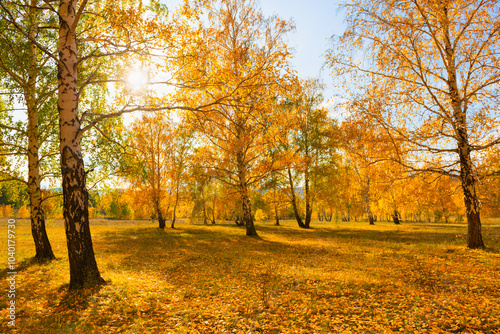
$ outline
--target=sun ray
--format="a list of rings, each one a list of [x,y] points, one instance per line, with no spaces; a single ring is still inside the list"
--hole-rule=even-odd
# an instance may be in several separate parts
[[[127,79],[128,86],[135,90],[139,90],[144,88],[147,84],[148,83],[148,79],[147,74],[141,71],[132,71],[128,74]]]

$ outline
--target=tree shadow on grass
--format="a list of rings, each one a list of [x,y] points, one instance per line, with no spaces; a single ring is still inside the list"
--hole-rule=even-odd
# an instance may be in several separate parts
[[[140,280],[166,282],[166,294],[188,306],[190,300],[206,303],[221,299],[229,303],[234,290],[243,295],[237,297],[246,305],[259,304],[266,289],[276,296],[289,292],[293,295],[314,297],[323,293],[328,296],[341,298],[346,290],[358,298],[355,291],[381,293],[402,288],[424,294],[440,294],[471,293],[475,278],[467,274],[483,263],[467,252],[458,250],[457,245],[465,249],[466,242],[456,238],[455,231],[417,230],[407,229],[379,231],[329,227],[302,230],[297,227],[257,225],[261,238],[247,238],[239,227],[230,230],[227,226],[217,229],[186,225],[172,232],[149,228],[133,228],[117,235],[101,235],[97,243],[102,245],[102,261],[108,261],[109,269],[128,279],[140,272]],[[264,288],[266,279],[273,276],[272,287]],[[481,291],[489,289],[491,282],[486,279]],[[436,242],[446,246],[439,248],[435,247]],[[106,277],[106,264],[102,273]]]
[[[12,270],[7,267],[1,270],[0,271],[0,279],[3,279],[11,275],[10,272],[15,272],[18,274],[23,271],[35,265],[43,264],[47,264],[47,265],[51,263],[51,261],[42,261],[39,260],[33,257],[34,258],[29,258],[15,264],[15,268],[16,269]],[[54,259],[53,261],[57,260],[58,259]]]
[[[237,227],[227,233],[223,231],[209,228],[203,229],[187,226],[183,226],[171,231],[164,231],[148,228],[132,228],[127,234],[115,235],[105,235],[96,240],[97,248],[101,242],[104,247],[101,251],[110,255],[103,258],[108,258],[107,266],[112,270],[116,269],[130,271],[146,269],[169,275],[177,271],[187,270],[186,273],[194,275],[203,270],[208,271],[215,276],[225,271],[231,271],[236,262],[240,263],[249,260],[263,261],[269,252],[284,252],[284,248],[290,248],[291,246],[264,239],[260,237],[248,237]]]
[[[255,270],[276,264],[280,267],[295,268],[299,271],[314,271],[319,264],[331,262],[338,271],[344,268],[356,268],[356,270],[368,270],[377,263],[381,266],[389,266],[392,261],[402,261],[411,262],[424,255],[430,260],[452,262],[461,260],[463,255],[457,256],[453,254],[457,247],[466,247],[466,241],[451,231],[383,230],[385,231],[322,227],[306,230],[285,226],[266,226],[262,225],[257,228],[262,238],[248,238],[239,227],[232,229],[220,229],[200,228],[196,226],[183,226],[171,233],[151,228],[134,228],[118,235],[103,235],[98,242],[103,245],[104,259],[107,263],[108,269],[129,272],[143,271],[164,278],[174,285],[181,286],[186,284],[203,286],[205,280],[223,284],[220,276],[239,277],[250,282],[255,279]],[[106,263],[103,268],[105,276]]]
[[[376,230],[377,224],[375,228],[367,229],[363,229],[344,227],[331,227],[313,226],[307,229],[300,228],[296,226],[282,224],[278,226],[264,223],[256,226],[259,235],[256,239],[269,242],[265,235],[268,234],[280,235],[288,239],[296,240],[301,239],[335,238],[380,241],[388,241],[398,243],[406,244],[410,242],[417,243],[446,243],[457,239],[457,230],[461,234],[466,233],[466,225],[448,226],[429,226],[429,230],[424,230],[425,227],[412,224],[410,228],[418,228],[419,230],[412,229],[406,230]],[[187,227],[180,227],[178,228],[194,235],[202,236],[205,235],[210,239],[215,234],[228,235],[215,231],[210,231],[207,229],[199,229]],[[244,227],[239,226],[229,223],[222,223],[214,226],[228,227],[244,231]],[[430,229],[434,227],[445,228],[451,228],[447,231],[439,232]],[[243,232],[240,238],[247,238]],[[383,228],[388,228],[385,224]],[[197,225],[203,226],[201,223]]]
[[[269,233],[282,235],[287,238],[298,239],[332,239],[332,243],[336,239],[348,241],[362,241],[379,242],[399,244],[429,244],[448,243],[452,244],[456,242],[457,237],[456,228],[455,231],[438,232],[430,230],[426,231],[422,230],[417,231],[413,230],[394,230],[356,229],[352,229],[344,227],[333,228],[317,227],[306,230],[290,227],[283,227],[267,226],[259,226],[259,230]],[[467,232],[464,226],[462,233]]]
[[[269,252],[288,253],[292,250],[299,253],[315,252],[327,246],[346,245],[357,244],[362,247],[375,247],[380,246],[399,249],[408,245],[414,247],[433,248],[439,245],[453,247],[460,246],[466,247],[466,227],[455,227],[442,231],[437,231],[431,228],[427,230],[418,226],[411,226],[407,229],[388,230],[362,229],[343,227],[318,227],[305,230],[297,227],[283,225],[279,226],[259,224],[258,229],[259,237],[246,237],[242,229],[232,224],[218,224],[222,229],[201,228],[197,226],[188,225],[180,226],[176,229],[163,231],[152,228],[134,228],[121,235],[105,235],[101,237],[106,245],[105,252],[120,253],[127,249],[130,254],[127,258],[134,263],[137,253],[162,258],[176,258],[180,255],[206,256],[212,253],[225,258],[237,254],[251,256]],[[498,230],[487,230],[485,234],[485,238],[490,247],[486,250],[497,254],[498,235]],[[315,244],[316,239],[322,243]]]
[[[163,231],[152,228],[134,228],[129,230],[124,234],[116,235],[112,234],[99,236],[100,240],[105,245],[104,252],[124,255],[121,260],[126,267],[140,266],[142,262],[150,257],[158,259],[176,259],[188,256],[196,257],[219,256],[223,258],[253,256],[261,256],[268,252],[288,253],[293,252],[304,253],[313,252],[325,245],[347,244],[358,242],[363,245],[390,244],[397,246],[411,244],[430,246],[442,243],[452,245],[459,245],[464,242],[458,239],[454,232],[418,231],[390,231],[360,230],[345,228],[319,228],[304,230],[296,228],[283,226],[259,226],[260,237],[246,237],[239,228],[231,225],[232,229],[219,230],[207,228],[203,229],[187,226],[183,226],[176,229]],[[322,245],[315,246],[314,240],[323,240]],[[307,246],[301,243],[307,241]]]
[[[62,294],[59,302],[55,309],[57,313],[58,312],[65,313],[69,311],[80,311],[85,310],[89,306],[89,302],[92,296],[97,295],[104,285],[102,284],[97,285],[91,288],[74,289],[72,290],[69,289],[69,284],[64,284],[58,288],[58,293]]]

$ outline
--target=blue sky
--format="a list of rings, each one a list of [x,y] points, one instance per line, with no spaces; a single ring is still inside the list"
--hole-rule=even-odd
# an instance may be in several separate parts
[[[329,39],[333,34],[341,34],[344,30],[344,23],[341,14],[337,15],[338,5],[340,1],[330,0],[313,0],[309,1],[299,0],[292,1],[288,0],[263,0],[261,3],[263,11],[267,16],[275,13],[283,19],[293,18],[296,26],[295,32],[290,35],[289,40],[290,44],[296,51],[292,62],[300,77],[304,78],[309,77],[315,77],[319,75],[320,69],[324,62],[324,54],[330,44]],[[323,76],[325,83],[330,82],[327,69]]]
[[[262,11],[267,15],[271,15],[275,13],[282,18],[286,19],[291,18],[295,21],[296,29],[289,37],[289,44],[296,50],[292,62],[294,68],[298,73],[299,77],[304,78],[320,77],[326,85],[326,89],[324,95],[326,104],[330,109],[333,116],[336,113],[331,109],[338,101],[338,99],[331,99],[337,94],[333,90],[332,80],[328,67],[320,73],[322,67],[325,61],[324,55],[330,44],[330,38],[333,34],[339,35],[344,32],[345,25],[342,12],[338,10],[340,4],[343,0],[312,0],[308,1],[302,0],[261,0]]]

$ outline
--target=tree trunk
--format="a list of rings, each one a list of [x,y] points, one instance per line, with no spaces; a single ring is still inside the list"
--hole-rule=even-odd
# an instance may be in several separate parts
[[[173,229],[175,228],[176,214],[176,206],[178,205],[174,205],[173,220],[172,218],[171,227]]]
[[[366,177],[366,182],[364,198],[365,202],[365,209],[368,217],[369,223],[370,225],[374,225],[374,219],[373,215],[371,211],[370,204],[370,178],[368,177]]]
[[[240,215],[235,215],[235,222],[237,226],[243,226],[244,224],[244,222],[242,221],[240,221]]]
[[[274,186],[273,193],[274,204],[275,218],[275,225],[279,226],[280,225],[279,216],[279,202],[276,197],[277,195],[278,186],[276,174],[276,171],[273,171],[272,174],[272,178]]]
[[[394,213],[392,217],[395,224],[400,224],[399,215],[398,211],[395,208]]]
[[[237,156],[238,168],[238,172],[240,191],[242,203],[243,222],[246,227],[246,236],[257,236],[257,233],[254,224],[253,218],[251,212],[251,206],[250,201],[248,195],[247,174],[246,176],[247,171],[244,162],[242,153],[238,152]]]
[[[161,210],[158,204],[156,211],[158,219],[159,227],[160,229],[164,230],[166,225],[166,221],[162,214]]]
[[[241,221],[240,216],[239,214],[235,214],[233,211],[233,215],[235,223],[237,226],[241,226],[243,225]]]
[[[179,180],[177,180],[176,193],[176,199],[174,204],[173,213],[173,217],[171,225],[172,230],[173,229],[175,228],[176,214],[176,210],[178,205],[179,199]]]
[[[40,186],[39,161],[38,154],[38,136],[37,113],[28,107],[29,146],[28,149],[28,188],[30,203],[30,212],[32,236],[34,240],[36,252],[35,258],[39,261],[43,261],[55,259],[46,231],[45,224],[45,214],[42,205],[42,194]]]
[[[156,217],[158,221],[159,226],[158,227],[163,230],[164,228],[165,230],[166,222],[165,217],[163,216],[160,204],[161,200],[158,196],[160,195],[157,193],[156,193],[153,198],[154,209],[156,214]],[[155,192],[154,189],[153,192]]]
[[[208,224],[206,205],[206,201],[204,201],[203,208],[203,221],[206,226]]]
[[[290,188],[291,198],[291,202],[295,218],[297,222],[299,227],[304,228],[305,228],[305,224],[303,222],[298,211],[293,181],[292,173],[290,168],[288,168],[288,172]]]
[[[159,228],[163,230],[164,230],[166,225],[166,221],[164,217],[163,217],[160,212],[160,215],[158,217]]]
[[[32,44],[29,50],[28,84],[25,88],[25,98],[27,106],[28,116],[28,184],[27,182],[30,204],[30,212],[31,228],[36,250],[35,259],[39,261],[45,261],[55,259],[46,231],[45,222],[45,214],[42,205],[42,194],[40,186],[39,151],[38,112],[36,98],[36,85],[38,73],[36,66],[36,46]],[[35,27],[38,21],[38,15],[36,7],[36,1],[32,0],[30,10],[30,21],[29,35],[35,39]]]
[[[468,247],[472,249],[483,248],[485,247],[482,237],[480,215],[480,203],[476,191],[477,185],[477,181],[473,171],[473,165],[471,159],[471,151],[468,139],[467,126],[466,108],[463,104],[458,87],[456,71],[455,54],[451,41],[449,28],[448,9],[447,5],[443,5],[444,31],[444,37],[446,61],[446,68],[448,76],[447,80],[453,113],[460,165],[460,176],[464,197],[464,201],[468,224]]]
[[[325,219],[327,222],[331,222],[333,214],[333,209],[332,211],[330,207],[330,213],[328,216],[324,210],[323,211],[323,215]]]
[[[59,53],[58,74],[59,85],[58,90],[58,102],[60,133],[60,154],[63,195],[63,212],[65,223],[70,270],[70,289],[74,289],[94,286],[105,282],[100,275],[95,258],[89,225],[88,202],[88,194],[86,186],[86,175],[81,150],[81,129],[78,114],[78,98],[79,94],[77,83],[77,44],[75,31],[78,21],[76,8],[78,0],[61,0],[59,10],[60,24],[58,49]]]
[[[310,224],[312,215],[312,207],[310,195],[309,182],[309,168],[306,166],[304,175],[305,179],[305,205],[306,213],[305,217],[304,226],[306,228],[310,228]]]
[[[472,172],[472,164],[468,147],[460,147],[459,152],[465,151],[465,153],[460,154],[461,169],[460,173],[464,198],[468,227],[468,248],[475,249],[485,247],[482,237],[480,214],[480,206],[479,199],[476,192],[477,184],[476,186],[477,181]]]
[[[245,224],[246,228],[246,235],[249,236],[257,236],[257,233],[255,228],[251,211],[250,201],[248,195],[244,192],[242,192],[242,198],[243,220]]]
[[[216,214],[215,210],[216,202],[216,195],[215,193],[213,198],[212,205],[212,225],[215,225],[216,223]]]
[[[275,225],[280,225],[278,210],[278,206],[276,204],[275,206]]]
[[[464,197],[464,201],[466,212],[468,227],[468,248],[475,249],[485,247],[482,237],[480,214],[480,204],[478,196],[476,192],[477,185],[477,181],[473,171],[473,165],[471,159],[467,131],[465,125],[465,113],[462,113],[457,131],[459,140],[458,147],[460,162],[460,176]]]
[[[368,212],[369,225],[374,225],[374,219],[372,214],[371,211]],[[367,209],[370,210],[369,208]]]

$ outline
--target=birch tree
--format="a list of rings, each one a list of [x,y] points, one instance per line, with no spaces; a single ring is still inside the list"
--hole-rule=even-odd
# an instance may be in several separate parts
[[[165,20],[166,8],[157,1],[150,1],[148,7],[141,1],[117,1],[62,0],[58,2],[45,0],[31,2],[36,6],[20,1],[9,2],[20,8],[28,8],[46,11],[59,19],[54,49],[50,48],[43,44],[24,27],[19,24],[19,12],[9,10],[7,15],[16,31],[34,46],[58,68],[57,103],[59,127],[59,149],[62,180],[65,225],[70,266],[70,289],[94,285],[103,281],[98,270],[93,251],[89,228],[88,211],[87,172],[84,167],[82,140],[91,132],[96,131],[106,138],[105,133],[99,129],[98,125],[107,120],[138,109],[147,109],[144,105],[138,106],[133,97],[116,94],[117,107],[111,104],[104,106],[91,102],[108,94],[107,87],[109,83],[123,84],[126,80],[126,73],[118,68],[142,59],[154,48],[160,48],[161,41],[168,41],[169,27]],[[5,11],[7,2],[1,2]]]
[[[58,49],[57,56],[45,50],[58,64],[58,95],[60,160],[62,179],[64,216],[70,266],[70,289],[90,286],[104,282],[100,275],[95,259],[89,226],[87,178],[82,151],[82,137],[103,121],[140,108],[123,99],[119,108],[108,106],[109,110],[81,109],[80,100],[89,87],[102,86],[109,82],[123,82],[123,78],[115,76],[116,65],[124,64],[131,55],[141,55],[151,41],[159,35],[164,37],[165,27],[146,14],[155,8],[143,7],[141,1],[127,2],[61,0],[58,7],[54,8],[51,2],[45,1],[46,5],[57,12],[59,19]]]
[[[167,116],[160,112],[152,114],[145,114],[139,119],[135,121],[132,127],[132,140],[133,154],[128,161],[124,170],[128,174],[128,178],[139,191],[144,194],[144,200],[149,203],[153,204],[154,215],[158,221],[158,225],[160,229],[164,229],[166,225],[166,218],[172,202],[178,203],[178,198],[174,196],[174,192],[178,190],[179,184],[175,182],[176,171],[175,160],[174,134],[175,135],[172,122]]]
[[[482,174],[478,166],[482,155],[500,144],[499,127],[498,86],[500,78],[500,59],[497,51],[500,45],[500,22],[498,2],[494,0],[447,0],[373,1],[355,0],[346,3],[345,8],[348,15],[348,27],[343,35],[334,38],[334,47],[327,53],[327,61],[335,74],[348,80],[354,79],[370,88],[351,96],[351,112],[358,113],[384,128],[394,141],[407,143],[405,152],[400,152],[395,145],[392,159],[415,171],[435,172],[456,177],[461,181],[468,225],[468,248],[483,248],[478,187],[478,179],[491,173]]]
[[[322,173],[322,167],[330,163],[336,148],[335,141],[335,124],[333,120],[329,118],[327,109],[320,106],[324,102],[322,92],[324,87],[316,78],[303,81],[301,89],[295,98],[295,104],[292,123],[290,129],[293,140],[293,146],[295,150],[296,167],[302,175],[304,192],[305,212],[304,222],[298,221],[300,227],[309,228],[312,216],[313,208],[319,183],[319,178]]]
[[[266,155],[269,129],[272,125],[272,104],[275,99],[283,95],[290,72],[288,65],[290,51],[284,40],[285,34],[292,29],[291,24],[275,16],[266,18],[257,6],[256,2],[249,0],[201,1],[201,6],[189,2],[184,9],[184,15],[192,20],[196,36],[182,53],[197,56],[180,58],[178,65],[182,70],[178,79],[186,88],[183,93],[184,104],[188,106],[204,104],[210,107],[199,108],[188,116],[200,136],[200,145],[204,147],[201,158],[203,166],[213,171],[212,175],[238,189],[241,198],[243,219],[247,236],[257,235],[253,221],[249,193],[250,188],[266,176],[270,168],[270,158]]]
[[[55,145],[57,121],[54,94],[56,87],[56,73],[54,61],[37,47],[34,41],[42,45],[48,50],[54,51],[57,26],[55,16],[45,8],[40,7],[40,1],[32,0],[28,1],[7,1],[0,3],[1,26],[0,31],[0,68],[5,75],[4,87],[12,102],[22,102],[26,107],[27,125],[22,122],[13,123],[12,118],[4,117],[0,126],[4,132],[8,133],[1,145],[5,149],[4,154],[19,161],[27,161],[28,173],[27,181],[15,168],[3,169],[1,180],[14,180],[27,184],[30,203],[30,216],[33,238],[36,250],[35,259],[42,261],[55,259],[45,228],[45,214],[41,204],[47,197],[42,194],[41,183],[44,178],[57,175],[52,158],[56,156],[57,149]]]

